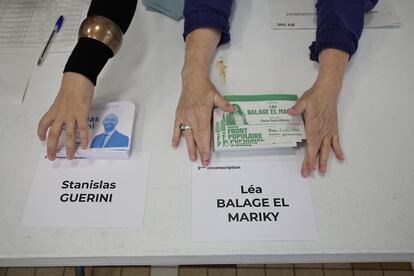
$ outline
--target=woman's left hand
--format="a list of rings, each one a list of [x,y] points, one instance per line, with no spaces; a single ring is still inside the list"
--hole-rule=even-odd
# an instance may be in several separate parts
[[[322,174],[326,172],[328,159],[331,147],[338,160],[343,160],[344,156],[340,146],[338,127],[338,123],[337,100],[342,87],[342,82],[346,66],[349,59],[349,54],[341,50],[330,48],[322,50],[319,54],[319,72],[318,77],[313,86],[303,94],[293,106],[287,112],[292,116],[299,116],[303,114],[305,123],[305,128],[307,143],[306,151],[301,170],[301,176],[308,177],[311,171],[316,170],[318,160],[319,166],[319,170]]]
[[[288,111],[291,116],[299,116],[303,113],[305,124],[305,128],[307,140],[307,147],[301,170],[301,175],[306,178],[312,170],[316,170],[318,160],[319,171],[324,174],[327,169],[327,165],[329,154],[331,147],[338,160],[343,160],[344,156],[340,146],[338,126],[337,99],[341,88],[334,82],[319,83],[317,81],[310,89],[306,91]]]

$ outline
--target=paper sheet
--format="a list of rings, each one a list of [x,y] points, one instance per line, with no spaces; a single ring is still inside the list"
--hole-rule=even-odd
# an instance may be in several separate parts
[[[61,15],[65,17],[61,30],[54,37],[49,47],[48,52],[67,52],[72,50],[77,40],[77,31],[82,18],[86,16],[87,9],[89,6],[89,0],[0,0],[0,104],[21,104],[36,61],[44,47],[52,31],[57,18]]]
[[[42,156],[39,161],[38,168],[33,181],[32,187],[21,222],[21,226],[26,227],[142,227],[143,223],[150,153],[134,153],[129,160],[101,160],[77,159],[72,161],[61,159],[51,162]]]
[[[216,162],[207,167],[201,167],[196,164],[193,165],[192,182],[192,233],[193,241],[253,241],[276,240],[313,240],[317,238],[310,190],[308,181],[299,175],[300,161],[227,161],[225,162]]]
[[[268,0],[271,13],[271,21],[270,19],[271,28],[277,30],[300,29],[316,29],[316,11],[315,6],[316,0]],[[374,9],[366,13],[365,20],[365,27],[371,27],[375,28],[382,27],[399,27],[401,24],[400,20],[393,7],[391,1],[382,0],[378,2]]]
[[[77,39],[77,31],[80,23],[87,10],[89,3],[85,0],[0,0],[0,54],[10,53],[37,52],[40,56],[40,52],[45,45],[52,31],[57,18],[62,14],[65,18],[61,30],[56,34],[50,47],[48,52],[66,52],[71,50]]]

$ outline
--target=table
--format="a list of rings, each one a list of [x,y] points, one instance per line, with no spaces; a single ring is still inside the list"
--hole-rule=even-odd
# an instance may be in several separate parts
[[[36,139],[37,121],[51,104],[57,92],[67,54],[50,54],[42,66],[35,69],[23,105],[0,105],[0,153],[0,266],[101,265],[167,265],[174,264],[318,262],[393,261],[414,261],[414,135],[412,109],[414,98],[414,71],[412,46],[414,42],[414,18],[411,13],[414,3],[410,0],[394,0],[394,5],[403,23],[402,28],[365,30],[357,53],[349,64],[339,104],[340,130],[346,161],[341,165],[331,157],[328,175],[312,177],[310,181],[318,234],[318,241],[227,242],[221,243],[192,243],[191,238],[191,163],[187,158],[184,143],[175,151],[170,146],[175,107],[180,93],[180,70],[183,62],[184,46],[181,35],[184,24],[147,11],[140,4],[121,51],[100,76],[94,102],[130,100],[137,104],[137,121],[132,150],[152,152],[144,224],[143,229],[98,229],[20,228],[19,223],[31,185],[39,155],[46,147]],[[225,86],[218,81],[216,69],[212,65],[212,76],[222,94],[287,92],[300,94],[311,85],[317,73],[317,64],[309,61],[307,48],[314,37],[314,31],[273,31],[269,28],[267,1],[241,1],[235,1],[232,22],[232,42],[218,51],[216,60],[222,57],[227,66],[228,76]],[[284,156],[239,157],[243,159],[303,159],[303,148]]]

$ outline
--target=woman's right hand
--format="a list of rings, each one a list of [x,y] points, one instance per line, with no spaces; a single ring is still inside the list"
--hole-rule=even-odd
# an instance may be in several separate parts
[[[221,96],[210,80],[207,72],[197,73],[198,69],[191,69],[188,74],[186,69],[183,69],[182,78],[182,91],[176,111],[174,130],[172,141],[172,145],[175,149],[179,144],[183,133],[187,146],[189,158],[193,161],[197,160],[197,150],[203,166],[207,166],[211,158],[211,125],[212,111],[215,106],[226,112],[234,112],[234,107]],[[182,131],[180,126],[187,126],[191,128]]]
[[[94,87],[93,83],[86,77],[78,73],[70,72],[65,72],[63,76],[60,89],[51,107],[43,116],[39,122],[38,127],[38,135],[41,141],[47,140],[47,155],[49,160],[54,160],[56,156],[58,142],[64,125],[66,129],[66,145],[67,157],[69,160],[74,159],[76,131],[80,130],[80,144],[83,149],[87,148],[88,144],[88,117],[90,105],[93,97]]]

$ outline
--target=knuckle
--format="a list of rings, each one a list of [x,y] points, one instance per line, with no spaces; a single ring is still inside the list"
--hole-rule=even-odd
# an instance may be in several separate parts
[[[53,152],[56,150],[56,145],[54,143],[50,143],[50,140],[47,145],[47,151],[48,153]]]
[[[49,122],[49,117],[48,119],[47,115],[44,115],[40,120],[38,124],[38,128],[46,128],[51,124],[47,122]]]
[[[313,168],[313,163],[312,159],[309,159],[305,161],[305,167],[311,168],[312,166]]]
[[[195,152],[195,148],[193,144],[191,143],[187,143],[187,150],[189,155],[193,155]]]
[[[44,137],[46,134],[46,128],[37,127],[39,128],[37,130],[38,136]]]
[[[309,146],[308,145],[306,153],[309,161],[310,160],[316,155],[316,151],[317,152],[315,147]]]
[[[307,148],[309,151],[313,151],[317,149],[319,149],[320,141],[320,139],[321,138],[313,136],[315,137],[309,137],[307,141]]]
[[[172,139],[176,140],[180,138],[179,137],[181,136],[181,131],[179,129],[175,128],[172,135]]]
[[[327,151],[325,150],[329,150],[331,142],[326,139],[325,139],[322,144],[321,149]]]
[[[200,132],[195,132],[197,133],[193,133],[193,138],[195,142],[197,145],[201,145],[202,144],[202,140],[201,138],[202,136],[198,133]]]
[[[67,151],[70,152],[74,151],[75,149],[74,145],[72,143],[68,143],[66,146]]]
[[[66,132],[66,138],[70,140],[72,140],[74,137],[75,136],[73,131],[69,130]]]
[[[193,132],[190,130],[185,130],[184,132],[184,136],[188,139],[192,139],[193,137]]]
[[[81,135],[85,135],[88,129],[85,125],[81,125],[80,124],[79,129]]]
[[[47,121],[43,118],[45,117],[41,118],[41,119],[38,124],[38,128],[41,129],[45,129],[47,127],[46,122]]]
[[[60,135],[56,132],[58,131],[52,130],[50,131],[48,136],[49,140],[56,140],[59,136]]]

